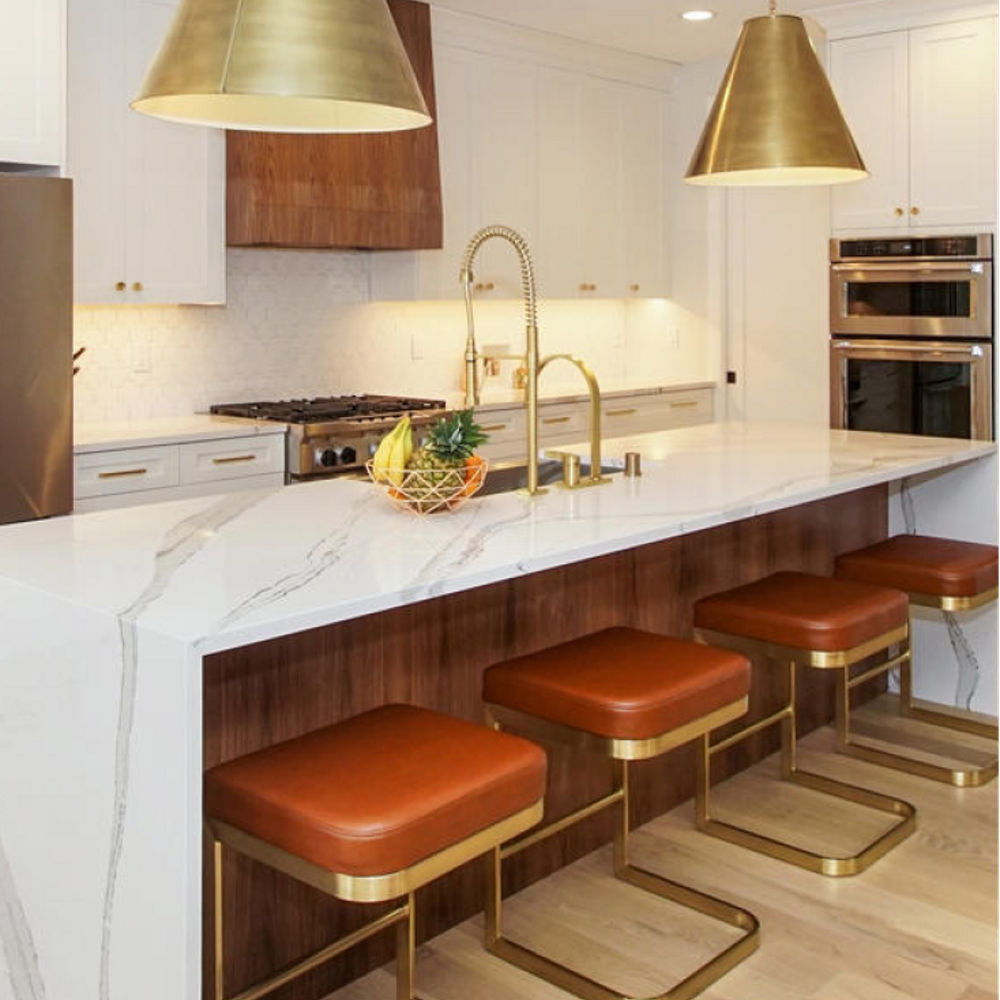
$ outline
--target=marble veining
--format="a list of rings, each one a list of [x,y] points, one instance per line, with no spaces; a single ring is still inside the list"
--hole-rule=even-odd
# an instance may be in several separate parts
[[[31,930],[13,876],[2,839],[0,837],[0,941],[2,945],[14,1000],[45,1000],[45,991]]]
[[[247,492],[228,496],[216,502],[206,511],[184,519],[169,531],[156,551],[151,580],[131,604],[118,617],[122,659],[118,723],[116,735],[112,830],[102,920],[99,987],[99,1000],[107,1000],[110,995],[111,938],[118,873],[123,847],[127,813],[130,755],[139,664],[137,622],[145,610],[164,593],[177,569],[193,557],[213,538],[215,533],[268,494],[260,492]]]

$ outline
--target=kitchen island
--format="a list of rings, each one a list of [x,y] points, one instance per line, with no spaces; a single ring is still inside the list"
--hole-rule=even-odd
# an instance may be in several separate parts
[[[422,519],[400,512],[367,483],[336,481],[72,517],[0,528],[0,998],[16,1000],[196,1000],[203,991],[201,774],[205,767],[384,702],[405,700],[477,718],[479,675],[491,662],[615,623],[683,634],[690,629],[690,603],[703,594],[783,568],[828,572],[837,553],[886,536],[888,483],[916,474],[939,474],[994,453],[993,444],[772,425],[715,424],[646,436],[644,477],[530,500],[511,494],[475,500],[451,515]],[[245,864],[234,871],[237,904],[227,977],[233,989],[323,940],[347,917],[340,908]],[[670,755],[640,774],[634,819],[641,821],[681,800],[691,769]],[[426,893],[424,926],[432,930],[464,918],[476,902],[476,873],[465,871]],[[608,837],[598,821],[578,837],[528,852],[514,884],[539,877]],[[601,767],[580,774],[556,755],[551,776],[557,803],[604,788]],[[806,725],[822,724],[831,709],[823,678],[808,679]],[[764,740],[725,759],[721,772],[734,771],[770,749]],[[342,966],[357,971],[379,956],[376,948]],[[314,977],[301,990],[330,985]]]

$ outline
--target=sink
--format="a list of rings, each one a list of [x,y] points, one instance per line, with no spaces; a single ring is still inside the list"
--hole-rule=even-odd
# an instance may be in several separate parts
[[[527,464],[510,465],[504,464],[490,467],[483,487],[475,495],[485,496],[514,491],[527,487]],[[561,483],[563,472],[562,461],[543,459],[538,465],[540,487]],[[601,475],[622,474],[622,467],[601,465]],[[581,477],[586,478],[590,473],[589,463],[581,461]]]

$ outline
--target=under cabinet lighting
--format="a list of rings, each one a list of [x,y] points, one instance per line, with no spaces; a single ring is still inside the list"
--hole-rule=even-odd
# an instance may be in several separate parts
[[[716,15],[714,11],[703,9],[694,9],[683,11],[680,15],[681,18],[687,21],[694,22],[700,22],[712,20]]]

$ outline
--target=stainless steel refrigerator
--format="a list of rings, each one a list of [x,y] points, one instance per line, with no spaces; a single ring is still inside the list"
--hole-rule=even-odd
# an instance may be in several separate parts
[[[72,186],[70,180],[0,173],[0,524],[64,514],[72,510]]]

